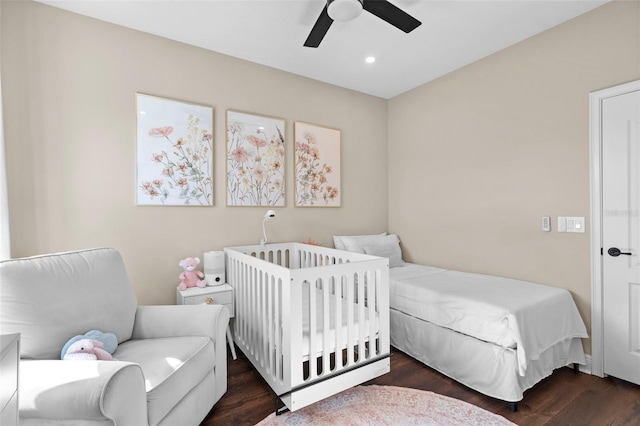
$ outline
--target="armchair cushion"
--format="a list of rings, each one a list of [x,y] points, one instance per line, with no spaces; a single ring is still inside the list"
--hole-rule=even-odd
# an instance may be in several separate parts
[[[209,336],[215,347],[215,361],[216,375],[227,378],[226,329],[230,319],[230,314],[227,308],[221,305],[203,305],[139,306],[136,314],[136,318],[132,339],[151,339],[165,337],[188,336]],[[216,400],[222,397],[227,388],[225,379],[217,384],[215,396]],[[197,321],[192,320],[197,317]]]
[[[211,360],[215,358],[215,350],[210,338],[204,336],[192,336],[188,337],[174,337],[127,341],[120,345],[114,355],[117,359],[125,360],[139,364],[145,374],[144,381],[146,389],[148,404],[149,424],[156,424],[192,389],[196,387],[213,368]]]

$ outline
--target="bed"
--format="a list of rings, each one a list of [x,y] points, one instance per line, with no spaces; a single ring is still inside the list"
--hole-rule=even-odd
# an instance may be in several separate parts
[[[353,253],[300,243],[284,243],[225,248],[227,281],[234,288],[235,296],[234,341],[273,390],[283,405],[276,408],[276,412],[294,411],[390,371],[389,300],[389,276],[388,259],[359,253]]]
[[[355,237],[334,237],[334,244],[342,249],[389,257],[391,266],[389,290],[391,345],[455,380],[483,394],[509,402],[512,410],[517,409],[517,402],[523,399],[523,393],[558,368],[572,364],[585,364],[585,358],[581,339],[587,337],[586,329],[569,291],[562,289],[514,279],[455,271],[402,262],[398,236],[381,234]]]

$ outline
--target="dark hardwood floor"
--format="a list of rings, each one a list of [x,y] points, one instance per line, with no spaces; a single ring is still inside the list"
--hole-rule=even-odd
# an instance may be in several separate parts
[[[399,386],[432,391],[468,402],[502,416],[519,425],[580,425],[640,425],[640,387],[614,378],[600,378],[576,372],[569,368],[561,368],[526,392],[515,413],[510,412],[507,403],[480,394],[454,381],[397,350],[392,349],[391,372],[365,384],[371,384]],[[227,425],[254,425],[274,411],[275,395],[242,353],[238,351],[238,357],[235,361],[228,357],[228,390],[200,426]]]

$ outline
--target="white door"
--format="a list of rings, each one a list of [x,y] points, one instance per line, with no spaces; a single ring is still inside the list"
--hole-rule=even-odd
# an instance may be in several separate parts
[[[640,385],[640,91],[634,91],[602,100],[602,271],[604,373],[635,383]]]

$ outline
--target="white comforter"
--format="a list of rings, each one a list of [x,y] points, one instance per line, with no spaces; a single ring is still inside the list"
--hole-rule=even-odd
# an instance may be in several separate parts
[[[489,342],[516,350],[520,375],[524,376],[529,361],[537,359],[541,353],[558,342],[575,337],[588,338],[585,326],[568,290],[518,280],[478,274],[466,273],[413,264],[405,263],[403,267],[390,268],[390,308],[449,329]]]

